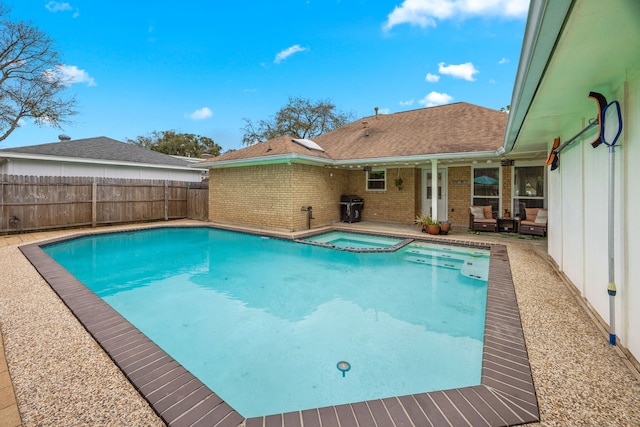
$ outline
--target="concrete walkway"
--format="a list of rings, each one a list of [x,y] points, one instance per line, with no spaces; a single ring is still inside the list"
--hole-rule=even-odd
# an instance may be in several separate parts
[[[28,426],[91,426],[95,425],[128,426],[161,426],[162,422],[17,249],[20,245],[78,233],[83,230],[67,230],[0,237],[0,321],[8,371],[2,369],[2,352],[0,347],[0,427],[21,425]],[[588,309],[571,284],[566,282],[546,255],[546,240],[499,233],[472,234],[455,228],[449,236],[434,236],[442,240],[480,241],[507,245],[541,416],[540,426],[640,426],[640,376],[618,348],[609,346],[607,332]],[[426,237],[413,227],[379,223],[338,224],[356,229]],[[200,224],[194,221],[173,221],[148,225]],[[127,229],[142,227],[136,224],[108,229]],[[4,380],[10,372],[13,387]]]

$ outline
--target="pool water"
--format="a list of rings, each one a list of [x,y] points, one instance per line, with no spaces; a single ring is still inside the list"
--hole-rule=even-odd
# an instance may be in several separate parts
[[[169,228],[85,237],[48,246],[43,249],[215,392],[244,417],[251,417],[480,384],[487,281],[461,274],[465,262],[488,263],[488,252],[447,246],[444,253],[464,261],[438,266],[437,245],[415,243],[391,253],[357,253],[201,227],[197,228]],[[339,361],[347,361],[351,367],[344,375],[337,367]]]

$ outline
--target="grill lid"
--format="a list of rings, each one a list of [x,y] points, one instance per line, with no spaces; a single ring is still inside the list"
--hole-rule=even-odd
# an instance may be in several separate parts
[[[356,203],[360,203],[364,202],[364,199],[357,195],[342,195],[341,198],[341,202]]]

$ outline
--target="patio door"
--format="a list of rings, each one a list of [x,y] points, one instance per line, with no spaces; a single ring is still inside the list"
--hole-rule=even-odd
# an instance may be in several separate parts
[[[447,170],[444,168],[438,168],[437,177],[437,213],[439,221],[443,221],[448,219],[447,213],[448,209],[447,194]],[[431,170],[423,169],[422,174],[423,189],[422,202],[422,208],[423,212],[433,217],[432,200],[433,191],[432,186],[432,174]]]

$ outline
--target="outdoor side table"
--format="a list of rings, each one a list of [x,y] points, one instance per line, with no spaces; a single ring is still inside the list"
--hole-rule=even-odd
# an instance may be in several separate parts
[[[518,233],[519,223],[519,219],[513,218],[502,218],[498,217],[497,220],[497,225],[498,231],[505,232],[514,233]]]

